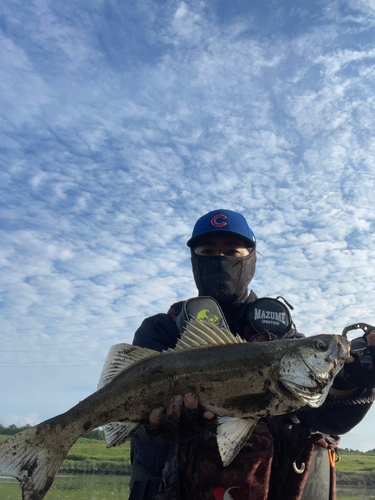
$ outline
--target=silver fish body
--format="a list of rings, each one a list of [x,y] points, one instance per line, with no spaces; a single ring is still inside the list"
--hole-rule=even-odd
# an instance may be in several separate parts
[[[218,444],[224,466],[229,464],[249,437],[258,419],[264,416],[287,413],[308,404],[315,408],[324,402],[334,378],[349,355],[349,344],[342,336],[322,335],[303,339],[285,340],[262,343],[246,343],[228,332],[224,334],[213,327],[193,320],[175,349],[161,353],[124,344],[120,344],[111,349],[104,367],[98,391],[64,413],[10,438],[0,444],[0,474],[14,476],[21,482],[24,500],[41,500],[48,490],[61,463],[76,440],[90,430],[102,426],[106,429],[111,445],[119,444],[131,436],[139,428],[141,417],[157,405],[167,405],[174,394],[197,393],[201,404],[221,417],[218,427]]]
[[[187,351],[177,351],[150,358],[121,373],[113,382],[113,398],[118,400],[117,412],[120,420],[125,418],[129,421],[138,422],[141,415],[156,405],[163,404],[167,406],[173,394],[197,393],[203,406],[221,416],[236,417],[242,418],[287,413],[308,403],[300,397],[310,397],[311,406],[319,406],[328,392],[328,382],[332,380],[340,361],[336,354],[331,355],[341,338],[329,336],[264,343],[223,345]],[[308,366],[305,361],[309,356],[308,351],[313,350],[312,361],[316,361],[324,354],[317,349],[316,342],[331,352],[323,351],[327,361],[323,369],[316,371],[313,366]],[[280,390],[279,383],[287,387],[291,384],[295,384],[295,398],[289,398]],[[104,416],[109,406],[103,400],[100,406],[95,402],[96,414],[103,404],[103,413],[97,416],[102,425]],[[124,405],[124,387],[127,387],[126,405]],[[347,357],[345,347],[342,355]],[[298,393],[299,387],[305,394]]]

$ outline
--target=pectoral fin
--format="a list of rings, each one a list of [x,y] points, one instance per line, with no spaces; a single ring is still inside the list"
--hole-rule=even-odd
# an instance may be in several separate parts
[[[249,418],[243,419],[240,418],[218,417],[217,442],[220,454],[224,467],[230,464],[247,441],[257,423],[258,419]]]

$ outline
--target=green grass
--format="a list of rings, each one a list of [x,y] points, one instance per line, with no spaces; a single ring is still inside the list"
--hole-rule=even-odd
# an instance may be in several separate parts
[[[340,454],[341,460],[337,464],[337,470],[344,472],[371,472],[375,477],[375,455],[368,455],[363,453],[357,452],[357,454],[352,453],[348,454],[341,451]]]
[[[106,441],[101,441],[83,438],[80,438],[74,446],[72,447],[63,463],[63,467],[81,467],[105,470],[113,470],[126,472],[130,472],[131,468],[130,461],[130,442],[125,443],[119,447],[107,448],[105,442]]]
[[[107,448],[104,441],[92,439],[80,438],[70,450],[66,458],[63,463],[63,467],[73,467],[90,469],[113,470],[125,472],[130,472],[130,443],[129,441],[118,447]],[[7,435],[0,435],[0,443],[10,436]]]
[[[57,476],[51,488],[46,495],[45,500],[126,500],[129,495],[129,476],[97,475],[92,475],[73,474],[71,475],[63,475]],[[21,500],[21,488],[17,481],[10,478],[5,478],[0,476],[0,496],[1,500]]]
[[[96,459],[112,461],[125,461],[130,463],[130,442],[128,441],[119,447],[107,448],[105,441],[101,441],[89,439],[80,438],[74,446],[70,450],[67,457],[73,460],[91,459]],[[74,455],[80,458],[73,458]]]
[[[104,440],[86,439],[81,437],[69,452],[66,459],[62,464],[66,467],[72,467],[94,469],[98,468],[102,470],[115,470],[125,472],[130,472],[130,442],[125,443],[119,447],[107,448]],[[372,473],[375,477],[375,455],[371,454],[352,451],[339,450],[339,454],[341,459],[337,466],[337,470],[343,472],[367,472]],[[10,436],[4,435],[0,435],[0,442]]]

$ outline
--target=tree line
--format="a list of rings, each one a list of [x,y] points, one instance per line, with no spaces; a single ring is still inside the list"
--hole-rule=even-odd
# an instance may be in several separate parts
[[[13,435],[25,430],[31,427],[32,426],[28,425],[21,427],[17,427],[16,425],[12,424],[7,427],[4,427],[4,426],[0,424],[0,435]],[[94,430],[89,432],[82,436],[83,438],[99,440],[104,440],[104,432],[100,429],[96,429]]]

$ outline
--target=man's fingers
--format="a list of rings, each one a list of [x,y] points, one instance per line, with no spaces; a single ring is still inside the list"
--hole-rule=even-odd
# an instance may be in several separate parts
[[[176,418],[179,418],[181,414],[181,408],[184,401],[184,396],[180,394],[179,395],[175,395],[171,400],[169,405],[167,409],[167,414],[168,416],[172,416]]]
[[[184,398],[184,404],[186,408],[191,409],[195,409],[198,407],[198,403],[199,403],[197,395],[192,393],[187,393]]]
[[[213,412],[206,410],[205,412],[204,410],[203,417],[208,420],[212,420],[216,416]]]
[[[198,408],[199,402],[198,396],[197,395],[192,393],[189,393],[185,395],[184,400],[184,404],[187,409],[194,409]],[[208,420],[209,420],[213,419],[216,415],[212,412],[207,410],[203,412],[203,417]]]
[[[150,412],[149,417],[149,423],[151,426],[155,426],[160,424],[162,416],[165,412],[165,407],[161,406],[156,408],[155,408]]]
[[[366,338],[367,344],[369,346],[375,346],[375,331],[373,331],[369,333]]]
[[[189,393],[185,395],[184,400],[184,404],[186,408],[190,409],[194,409],[198,408],[199,402],[198,396],[197,395],[192,393]],[[216,415],[212,412],[207,410],[203,412],[203,417],[208,420],[212,420]]]
[[[188,393],[184,396],[180,394],[176,395],[172,398],[168,407],[167,406],[166,415],[169,417],[173,417],[177,419],[181,417],[182,406],[184,405],[186,409],[190,410],[194,410],[198,408],[199,404],[199,400],[197,395],[193,393]],[[160,422],[165,411],[164,407],[158,407],[151,412],[149,417],[150,425],[158,425]],[[212,420],[216,415],[212,412],[207,410],[203,412],[203,418],[207,420]]]

